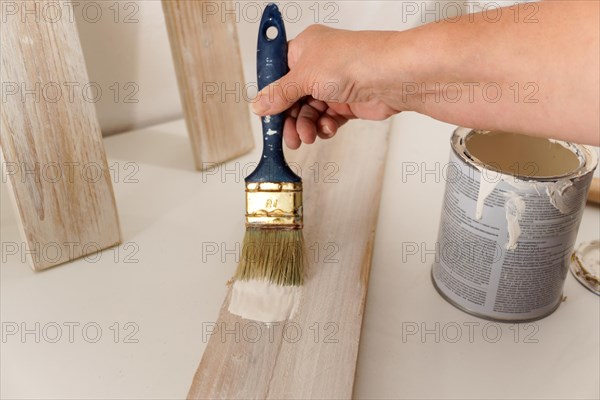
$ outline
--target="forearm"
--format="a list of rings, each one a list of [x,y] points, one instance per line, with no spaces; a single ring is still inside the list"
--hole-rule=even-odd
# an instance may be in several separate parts
[[[585,143],[598,143],[599,128],[599,10],[597,1],[550,1],[502,9],[500,19],[492,10],[487,14],[464,15],[456,22],[445,21],[426,25],[412,30],[394,33],[385,44],[388,48],[379,72],[391,86],[381,88],[382,95],[394,103],[400,101],[403,109],[416,111],[453,124],[477,128],[519,132]]]
[[[472,128],[518,132],[582,143],[600,145],[599,99],[600,95],[600,59],[599,4],[597,0],[565,0],[523,4],[485,13],[461,16],[458,20],[437,22],[406,31],[368,31],[356,32],[313,26],[304,31],[290,43],[289,58],[290,72],[283,78],[261,91],[253,103],[253,110],[260,115],[271,115],[290,110],[283,137],[291,148],[297,148],[301,142],[313,143],[316,137],[331,138],[348,119],[358,118],[380,120],[402,111],[416,111],[450,123]]]

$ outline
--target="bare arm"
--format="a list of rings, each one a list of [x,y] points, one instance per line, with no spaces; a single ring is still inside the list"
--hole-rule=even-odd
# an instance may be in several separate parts
[[[518,132],[596,145],[600,145],[600,17],[599,1],[548,1],[503,9],[500,17],[491,11],[486,14],[463,15],[458,21],[443,21],[400,32],[345,31],[316,26],[308,29],[291,42],[289,52],[290,73],[280,81],[262,91],[253,106],[258,115],[268,115],[290,109],[284,135],[288,147],[297,148],[301,142],[312,143],[316,137],[327,138],[333,136],[341,125],[351,118],[383,119],[402,111],[416,111],[453,124],[475,128]]]

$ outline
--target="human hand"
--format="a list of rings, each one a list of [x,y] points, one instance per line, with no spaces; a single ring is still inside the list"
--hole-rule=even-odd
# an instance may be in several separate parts
[[[383,120],[401,111],[402,106],[388,95],[389,91],[380,62],[385,53],[387,40],[393,32],[369,31],[357,32],[334,29],[314,24],[289,43],[288,60],[290,71],[287,75],[263,89],[257,96],[253,103],[253,112],[262,116],[277,114],[288,110],[283,135],[287,146],[292,149],[297,149],[302,143],[313,144],[317,137],[324,139],[332,138],[341,126],[350,119],[358,118],[372,120]]]

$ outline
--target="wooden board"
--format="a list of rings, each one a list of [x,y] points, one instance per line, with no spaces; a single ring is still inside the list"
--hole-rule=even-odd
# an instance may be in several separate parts
[[[234,8],[229,1],[217,2],[202,0],[162,0],[163,8],[179,85],[180,94],[197,169],[205,169],[214,164],[223,162],[239,156],[251,150],[254,145],[250,123],[242,67],[235,22],[231,16],[223,18],[220,11],[224,8],[229,10]]]
[[[17,6],[16,12],[5,12],[1,26],[2,48],[0,61],[3,98],[2,103],[0,142],[3,157],[2,166],[4,176],[17,207],[24,243],[15,244],[17,253],[25,256],[36,271],[77,258],[117,244],[121,239],[117,212],[112,185],[95,108],[84,88],[89,81],[75,23],[67,18],[69,3],[61,3],[64,17],[24,14],[24,10],[56,9],[57,2],[50,0],[11,3]]]
[[[188,394],[189,399],[217,398],[222,399],[309,399],[336,399],[351,398],[377,218],[387,148],[389,124],[353,121],[331,141],[303,147],[289,157],[291,165],[300,166],[304,184],[305,227],[304,234],[308,249],[309,277],[303,289],[301,304],[297,315],[290,321],[269,326],[240,318],[227,312],[231,291],[225,300],[216,323],[206,325],[203,334],[210,338]]]

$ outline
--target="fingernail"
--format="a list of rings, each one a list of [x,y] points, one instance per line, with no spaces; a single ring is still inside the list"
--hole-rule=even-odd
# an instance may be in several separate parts
[[[268,110],[269,109],[269,105],[268,100],[266,96],[261,96],[260,93],[259,94],[252,104],[252,111],[256,114],[262,114]]]
[[[328,135],[333,135],[333,133],[331,129],[326,125],[324,124],[322,128],[323,132]]]

